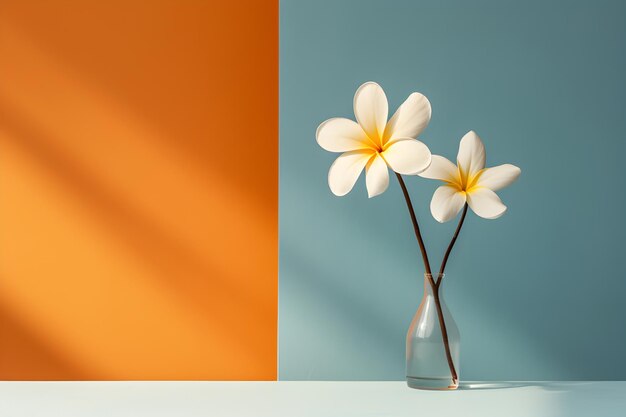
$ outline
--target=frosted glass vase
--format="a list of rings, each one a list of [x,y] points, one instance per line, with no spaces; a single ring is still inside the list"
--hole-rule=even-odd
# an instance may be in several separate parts
[[[424,295],[408,330],[406,341],[406,375],[407,385],[412,388],[438,390],[452,390],[458,387],[458,379],[460,338],[458,328],[447,307],[442,292],[442,285],[434,289],[432,283],[440,282],[443,276],[438,276],[435,280],[430,274],[425,274]],[[443,319],[443,327],[441,321],[441,315]],[[445,341],[447,335],[447,344]]]

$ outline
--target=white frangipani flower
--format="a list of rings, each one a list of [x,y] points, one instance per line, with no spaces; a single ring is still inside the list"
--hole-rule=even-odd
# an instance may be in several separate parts
[[[509,185],[517,179],[521,172],[520,168],[510,164],[506,164],[490,168],[485,168],[485,161],[486,157],[484,145],[479,137],[474,131],[469,131],[461,140],[457,157],[458,167],[442,156],[433,155],[430,167],[419,175],[425,178],[442,180],[446,183],[435,191],[430,206],[433,217],[438,221],[443,223],[455,217],[467,202],[469,206],[477,215],[486,219],[494,219],[503,215],[507,208],[501,201],[494,191],[501,189]]]
[[[316,138],[319,145],[327,151],[342,153],[329,168],[328,180],[331,191],[338,196],[343,196],[350,192],[364,168],[366,169],[366,186],[370,198],[382,193],[387,189],[389,182],[388,167],[400,174],[413,175],[424,171],[431,164],[431,153],[426,145],[415,139],[429,123],[431,115],[431,106],[426,97],[419,93],[412,93],[398,109],[392,118],[388,121],[388,103],[384,91],[377,83],[367,82],[359,87],[354,96],[354,111],[357,122],[344,118],[334,118],[324,121],[317,129]]]

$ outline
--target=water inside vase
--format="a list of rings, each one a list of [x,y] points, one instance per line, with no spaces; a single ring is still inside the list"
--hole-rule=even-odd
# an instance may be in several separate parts
[[[449,361],[447,356],[433,290],[429,281],[426,276],[424,296],[407,332],[406,347],[406,373],[407,385],[412,388],[431,389],[456,389],[458,382],[460,347],[460,340],[458,328],[447,307],[442,292],[442,287],[439,288],[439,300],[443,314],[445,327],[447,331],[449,351],[452,362],[457,375],[457,381],[453,380]]]

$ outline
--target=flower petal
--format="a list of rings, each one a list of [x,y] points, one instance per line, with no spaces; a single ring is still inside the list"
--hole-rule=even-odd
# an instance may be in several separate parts
[[[448,185],[438,187],[434,194],[430,206],[432,215],[439,223],[447,222],[455,217],[463,207],[466,201],[465,193],[461,192],[456,188]]]
[[[387,188],[389,184],[388,166],[383,159],[378,153],[375,157],[367,166],[366,173],[366,183],[369,199],[383,193]]]
[[[457,165],[455,165],[445,157],[437,155],[432,155],[432,161],[428,169],[419,174],[420,177],[431,179],[436,179],[448,182],[455,183],[459,182]]]
[[[484,169],[477,181],[477,185],[480,187],[485,187],[494,191],[501,189],[511,184],[518,178],[522,171],[516,166],[509,164],[504,164],[495,167]]]
[[[413,92],[397,110],[387,124],[384,137],[386,143],[391,142],[399,138],[416,138],[423,131],[430,121],[432,111],[430,103],[426,97],[419,93]]]
[[[361,172],[374,152],[366,150],[358,150],[344,153],[337,158],[331,166],[328,175],[328,181],[331,191],[338,196],[343,196],[350,192],[357,180]]]
[[[495,219],[501,216],[506,212],[507,208],[501,201],[495,192],[487,188],[479,187],[466,194],[469,207],[479,216],[486,219]]]
[[[388,115],[388,104],[386,96],[382,88],[376,82],[367,82],[359,87],[354,97],[354,112],[357,120],[369,138],[377,144],[382,146],[382,139],[387,121]]]
[[[458,167],[466,178],[471,178],[484,168],[486,155],[484,146],[479,136],[474,131],[470,131],[461,138],[457,160]]]
[[[317,129],[316,135],[316,139],[319,145],[324,149],[331,152],[344,152],[361,149],[371,148],[371,143],[360,125],[353,121],[345,118],[332,118],[321,123]]]
[[[381,154],[385,160],[394,171],[401,174],[410,175],[418,174],[428,168],[431,163],[431,152],[425,144],[417,140],[408,138],[404,138],[394,142],[387,146],[386,150]]]

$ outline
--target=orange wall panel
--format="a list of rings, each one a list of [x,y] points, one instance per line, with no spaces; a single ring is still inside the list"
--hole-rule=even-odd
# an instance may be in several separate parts
[[[277,325],[278,3],[274,1],[14,1],[0,1],[0,379],[70,380],[75,379],[275,379]]]

